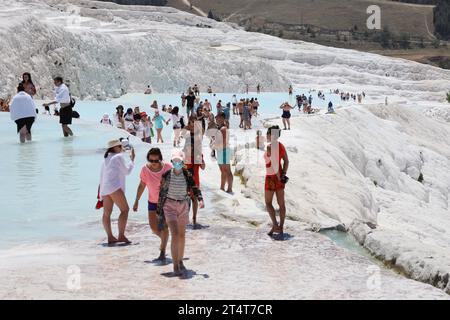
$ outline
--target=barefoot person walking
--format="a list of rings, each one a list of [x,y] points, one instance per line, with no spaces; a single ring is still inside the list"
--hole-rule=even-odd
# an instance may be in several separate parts
[[[231,149],[229,145],[229,132],[228,125],[223,114],[219,114],[215,117],[217,125],[217,132],[215,140],[215,147],[217,156],[217,160],[221,174],[221,182],[220,189],[225,192],[225,186],[227,185],[226,193],[233,194],[233,174],[231,168]]]
[[[60,123],[62,127],[64,137],[73,136],[73,132],[69,127],[72,123],[72,106],[71,99],[68,87],[64,83],[62,77],[54,77],[55,93],[55,100],[49,103],[43,104],[44,107],[59,103],[60,105],[59,115],[60,117]]]
[[[103,225],[108,237],[108,243],[110,244],[118,242],[131,243],[125,236],[125,231],[128,217],[129,209],[128,203],[125,194],[125,182],[126,176],[130,174],[134,167],[135,151],[131,148],[131,162],[127,164],[123,154],[123,148],[122,143],[118,140],[113,140],[108,143],[107,150],[104,156],[104,161],[101,169],[99,195],[103,203],[104,212],[103,215]],[[113,235],[111,225],[111,216],[114,204],[120,209],[120,214],[118,222],[119,235],[117,239]]]
[[[185,168],[190,172],[193,177],[196,187],[200,189],[200,169],[205,170],[206,166],[202,152],[203,129],[201,121],[198,121],[196,117],[194,116],[189,118],[188,125],[184,128],[186,129],[185,144],[183,151],[185,155]],[[193,217],[192,221],[194,230],[200,228],[197,224],[198,202],[194,194],[191,194]]]
[[[282,121],[284,126],[284,130],[290,130],[290,126],[291,110],[294,109],[287,101],[280,106],[281,107],[279,108],[283,110],[282,117]],[[288,127],[288,128],[285,127],[289,126]]]
[[[17,124],[17,131],[20,135],[20,142],[25,144],[25,141],[31,141],[32,138],[31,133],[31,128],[35,120],[36,114],[36,108],[33,100],[31,96],[25,92],[25,87],[21,82],[18,86],[17,91],[18,92],[13,98],[11,102],[10,109],[10,116],[13,121]]]
[[[164,174],[172,169],[172,164],[163,162],[163,157],[159,148],[151,148],[147,155],[147,159],[148,163],[142,167],[140,175],[140,183],[137,190],[136,199],[133,206],[133,211],[137,212],[139,201],[146,187],[148,190],[148,218],[150,227],[153,233],[157,235],[161,239],[160,250],[160,254],[157,260],[164,262],[166,258],[166,250],[169,234],[168,228],[166,227],[162,230],[158,229],[157,207],[160,190],[161,179]]]
[[[189,222],[189,201],[191,192],[196,197],[200,208],[204,208],[203,198],[200,190],[195,185],[194,179],[188,170],[184,169],[184,154],[180,151],[176,151],[172,156],[172,161],[173,169],[164,174],[162,179],[158,205],[159,228],[161,231],[167,222],[171,235],[171,248],[174,276],[182,276],[187,272],[183,262],[185,246],[185,234],[186,226]]]
[[[265,190],[265,201],[268,212],[272,221],[272,228],[268,235],[272,236],[274,232],[278,234],[279,237],[283,238],[283,229],[286,212],[284,188],[288,180],[286,176],[289,164],[288,156],[284,145],[278,142],[281,132],[279,126],[273,126],[268,129],[266,136],[267,140],[267,148],[264,157],[266,165]],[[276,196],[279,207],[280,223],[278,224],[274,208],[272,203],[275,194]]]

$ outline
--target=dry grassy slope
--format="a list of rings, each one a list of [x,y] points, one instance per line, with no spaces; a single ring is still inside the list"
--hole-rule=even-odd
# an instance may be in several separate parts
[[[258,16],[270,21],[291,24],[310,24],[334,30],[347,30],[357,25],[360,31],[366,28],[367,15],[366,10],[369,5],[376,4],[382,8],[382,24],[389,27],[392,31],[400,33],[405,32],[417,36],[423,36],[428,38],[430,32],[434,31],[432,14],[433,6],[412,5],[384,0],[270,0],[192,0],[193,4],[207,13],[210,9],[222,16],[228,16],[230,21],[237,21],[246,16]],[[190,10],[182,0],[169,0],[168,5],[184,10]]]

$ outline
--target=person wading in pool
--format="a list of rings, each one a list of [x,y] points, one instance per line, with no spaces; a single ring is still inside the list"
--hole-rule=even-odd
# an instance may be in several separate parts
[[[146,187],[148,190],[148,218],[150,227],[153,233],[157,235],[161,239],[160,248],[160,255],[156,260],[164,262],[166,258],[166,251],[169,234],[167,227],[160,230],[158,228],[157,208],[160,190],[161,180],[164,174],[172,169],[172,164],[163,162],[163,157],[159,148],[151,148],[147,155],[147,159],[148,163],[142,167],[140,175],[140,183],[137,190],[136,199],[133,206],[133,211],[137,213],[138,209],[139,201]]]
[[[36,117],[36,108],[33,99],[30,95],[26,93],[24,85],[20,83],[17,89],[17,94],[13,98],[11,102],[10,109],[10,116],[13,121],[17,124],[17,131],[20,135],[20,142],[25,144],[25,141],[32,141],[31,129]]]
[[[123,153],[123,148],[122,143],[118,140],[113,140],[108,143],[107,151],[104,156],[104,161],[101,169],[99,193],[100,198],[103,202],[103,225],[108,237],[108,243],[111,244],[118,242],[131,243],[125,236],[125,231],[127,223],[129,208],[125,193],[125,182],[126,176],[130,174],[134,167],[135,151],[131,148],[130,163],[126,163]],[[111,216],[114,204],[119,207],[121,213],[118,220],[119,235],[116,239],[113,235],[111,225]]]
[[[27,72],[24,72],[22,76],[22,80],[21,84],[23,84],[25,92],[31,96],[32,97],[34,97],[36,94],[37,93],[36,88],[31,78],[31,74]]]
[[[172,156],[172,161],[173,169],[164,174],[162,178],[157,211],[159,222],[158,226],[159,230],[163,230],[164,226],[167,224],[169,228],[171,236],[171,251],[173,263],[174,276],[183,276],[187,270],[183,263],[185,244],[185,234],[186,226],[189,222],[189,208],[190,194],[192,194],[198,199],[199,208],[204,208],[203,198],[200,190],[196,186],[192,176],[188,170],[184,169],[184,154],[180,151],[176,151]]]
[[[55,100],[49,103],[43,104],[44,107],[59,103],[60,107],[59,111],[60,123],[62,125],[62,129],[64,137],[73,136],[73,132],[69,127],[72,123],[72,107],[71,98],[68,87],[64,83],[62,77],[54,77],[55,93]]]
[[[272,236],[274,232],[279,234],[280,239],[283,237],[283,229],[286,215],[285,196],[284,189],[288,179],[286,176],[289,165],[289,159],[284,145],[278,141],[281,133],[279,126],[272,126],[267,131],[266,137],[267,141],[267,147],[264,155],[264,159],[266,164],[265,191],[265,199],[266,207],[272,221],[272,228],[267,235]],[[280,223],[278,223],[276,218],[275,209],[272,203],[275,194],[276,196],[279,207]]]

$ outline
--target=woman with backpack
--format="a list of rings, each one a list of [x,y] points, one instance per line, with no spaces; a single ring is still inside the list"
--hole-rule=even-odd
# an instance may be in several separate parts
[[[172,161],[173,169],[165,173],[162,178],[157,209],[158,218],[159,222],[158,226],[159,230],[164,230],[165,225],[168,225],[171,236],[171,251],[173,263],[173,275],[178,276],[183,276],[187,270],[183,263],[185,244],[185,234],[186,226],[189,222],[190,195],[197,197],[199,208],[204,208],[204,204],[201,192],[196,186],[195,182],[190,172],[184,168],[184,153],[180,151],[176,151],[172,156]]]

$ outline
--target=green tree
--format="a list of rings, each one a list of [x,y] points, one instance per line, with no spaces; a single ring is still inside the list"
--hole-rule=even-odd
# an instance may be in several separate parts
[[[450,90],[447,94],[447,100],[450,104]]]
[[[438,37],[445,40],[450,40],[450,0],[438,0],[433,12],[434,17],[433,20],[434,20],[435,32]]]
[[[405,33],[402,33],[398,42],[400,48],[405,49],[410,49],[410,35]]]
[[[387,27],[383,29],[380,35],[380,43],[383,48],[391,48],[392,46],[392,35],[389,29]]]

